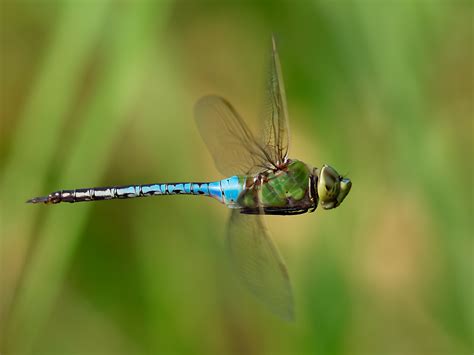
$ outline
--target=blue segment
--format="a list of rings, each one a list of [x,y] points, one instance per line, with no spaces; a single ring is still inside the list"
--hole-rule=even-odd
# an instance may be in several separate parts
[[[172,194],[175,188],[175,185],[173,184],[168,184],[167,189],[169,194]]]
[[[160,186],[158,184],[154,184],[152,185],[146,185],[142,186],[142,193],[146,195],[147,194],[161,194]]]
[[[221,180],[220,184],[221,182],[222,189],[224,193],[225,203],[228,204],[233,204],[237,202],[238,197],[242,191],[245,183],[241,183],[238,176],[233,176],[226,179]]]
[[[193,183],[192,186],[193,194],[198,194],[209,195],[209,187],[207,183],[203,183],[197,184],[199,183]]]
[[[150,191],[153,192],[157,193],[161,193],[160,186],[158,184],[154,184],[150,186]]]
[[[220,181],[216,181],[218,182],[213,182],[209,183],[209,190],[210,196],[217,198],[219,201],[223,202],[223,198],[221,186]]]
[[[180,184],[176,184],[174,185],[175,189],[176,191],[177,189],[176,193],[183,193],[184,191],[184,187],[182,183],[178,183]]]
[[[184,183],[184,193],[189,194],[191,193],[191,185],[190,183],[186,183],[185,185]]]
[[[120,196],[127,196],[129,197],[137,195],[136,193],[135,186],[129,186],[131,187],[117,188],[117,195]]]
[[[164,184],[161,184],[160,186],[161,194],[165,194],[167,193],[166,186],[168,185]]]

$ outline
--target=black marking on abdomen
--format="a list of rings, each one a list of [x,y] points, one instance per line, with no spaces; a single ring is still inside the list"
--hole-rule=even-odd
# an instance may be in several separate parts
[[[308,212],[309,208],[293,207],[294,208],[284,207],[264,207],[260,208],[243,208],[239,211],[243,214],[256,214],[279,215],[294,215],[303,214],[307,212]]]

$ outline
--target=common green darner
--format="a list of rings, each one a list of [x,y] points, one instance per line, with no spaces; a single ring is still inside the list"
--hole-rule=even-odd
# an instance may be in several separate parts
[[[196,122],[200,133],[212,155],[218,170],[228,178],[213,182],[163,183],[78,189],[57,191],[43,197],[32,198],[26,202],[53,204],[64,202],[77,202],[176,194],[203,195],[212,197],[232,209],[227,233],[227,243],[231,258],[243,281],[256,297],[262,301],[276,314],[286,319],[292,319],[294,315],[292,290],[285,264],[262,219],[263,214],[282,215],[292,215],[315,211],[319,203],[323,209],[331,209],[339,206],[351,189],[351,181],[337,173],[332,167],[325,165],[320,168],[314,168],[298,160],[289,158],[289,131],[287,106],[280,63],[274,39],[272,37],[272,51],[266,99],[266,112],[263,116],[263,131],[261,138],[257,139],[231,104],[220,96],[206,96],[199,100],[195,107]]]

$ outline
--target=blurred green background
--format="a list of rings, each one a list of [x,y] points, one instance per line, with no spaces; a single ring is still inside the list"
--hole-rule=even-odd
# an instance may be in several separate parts
[[[0,353],[11,354],[473,354],[473,257],[473,7],[471,1],[391,1],[380,5],[373,1],[161,1],[6,1],[1,2],[1,80],[0,187],[1,191]],[[256,120],[271,33],[276,32],[288,99],[292,139],[292,156],[317,166],[328,162],[353,180],[353,190],[340,209],[287,218],[270,217],[266,220],[287,262],[295,293],[297,322],[286,323],[271,315],[243,289],[227,264],[223,241],[228,210],[211,199],[183,196],[56,206],[31,206],[23,201],[58,189],[118,184],[217,179],[219,175],[194,125],[192,106],[204,94],[217,93],[229,99],[250,123]]]

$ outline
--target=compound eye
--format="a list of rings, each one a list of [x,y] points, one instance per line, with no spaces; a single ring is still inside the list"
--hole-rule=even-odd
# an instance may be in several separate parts
[[[338,205],[343,201],[350,191],[352,186],[352,182],[348,178],[344,178],[340,183],[340,192],[339,192],[337,200],[338,200]]]
[[[318,193],[320,200],[323,205],[325,204],[329,208],[333,208],[331,202],[335,201],[339,193],[340,185],[339,175],[334,169],[326,165],[322,167],[322,168],[319,174],[318,185]]]

